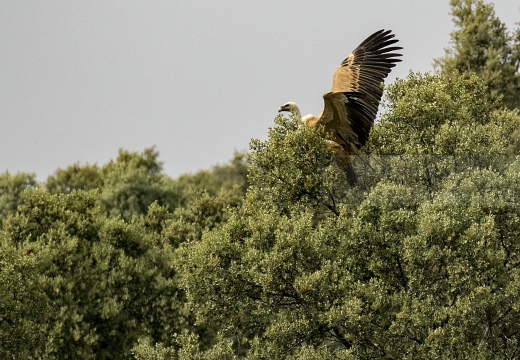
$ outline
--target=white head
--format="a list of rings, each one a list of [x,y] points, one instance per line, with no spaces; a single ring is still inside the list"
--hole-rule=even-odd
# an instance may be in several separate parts
[[[291,102],[288,102],[284,104],[278,109],[278,112],[283,112],[285,111],[290,112],[295,116],[299,118],[301,118],[301,114],[299,109],[297,105],[295,103]]]

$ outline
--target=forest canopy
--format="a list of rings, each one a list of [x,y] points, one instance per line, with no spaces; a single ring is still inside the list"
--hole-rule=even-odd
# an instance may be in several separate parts
[[[493,5],[482,0],[450,0],[455,27],[445,56],[435,60],[435,72],[411,74],[385,86],[384,108],[368,142],[352,160],[359,182],[351,187],[342,169],[335,164],[333,151],[325,145],[323,130],[305,127],[299,119],[277,116],[266,141],[252,140],[248,154],[237,154],[226,164],[173,179],[164,173],[158,150],[152,147],[139,152],[122,151],[105,165],[73,164],[57,171],[42,183],[32,173],[0,174],[0,358],[87,359],[445,359],[520,359],[520,28],[510,32],[494,13]]]

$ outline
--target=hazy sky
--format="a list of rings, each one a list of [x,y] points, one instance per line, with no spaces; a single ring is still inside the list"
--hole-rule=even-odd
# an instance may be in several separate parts
[[[280,105],[287,101],[296,101],[304,114],[320,112],[323,105],[322,94],[330,90],[332,74],[341,61],[367,36],[379,29],[393,29],[403,48],[403,61],[391,72],[390,81],[405,77],[409,71],[431,71],[433,58],[442,56],[449,43],[449,33],[453,30],[448,0],[343,0],[313,1],[300,0],[228,1],[191,0],[145,1],[82,1],[0,0],[0,172],[36,172],[40,181],[58,169],[77,162],[101,165],[116,157],[119,147],[138,152],[155,144],[168,174],[174,177],[228,161],[236,150],[246,150],[251,138],[265,138]],[[519,0],[497,0],[495,8],[498,16],[512,29],[520,17]]]

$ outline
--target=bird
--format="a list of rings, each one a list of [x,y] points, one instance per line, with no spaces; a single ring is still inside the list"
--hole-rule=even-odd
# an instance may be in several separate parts
[[[369,36],[348,55],[334,72],[331,91],[323,95],[324,103],[324,109],[319,116],[308,115],[302,118],[300,110],[294,102],[287,102],[278,109],[279,113],[290,112],[310,127],[323,126],[330,137],[325,143],[334,150],[336,162],[346,170],[348,183],[356,183],[355,174],[351,165],[351,155],[355,154],[367,141],[375,120],[383,91],[383,82],[393,68],[401,59],[402,54],[394,52],[402,49],[402,47],[392,45],[398,42],[391,30],[382,29]]]

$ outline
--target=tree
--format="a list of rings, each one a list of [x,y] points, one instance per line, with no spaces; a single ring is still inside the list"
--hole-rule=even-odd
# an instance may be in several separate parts
[[[144,149],[142,154],[120,150],[118,158],[102,167],[103,181],[103,186],[100,190],[99,196],[101,205],[110,216],[119,216],[128,221],[134,216],[140,216],[145,214],[149,205],[156,201],[159,205],[168,207],[171,211],[178,206],[180,199],[179,190],[172,179],[162,173],[162,165],[158,160],[159,153],[153,148]]]
[[[427,74],[410,74],[407,79],[399,81],[385,89],[390,106],[381,121],[371,134],[371,141],[364,151],[377,156],[377,164],[373,164],[371,172],[375,168],[384,171],[384,176],[393,180],[413,184],[424,184],[429,192],[438,188],[444,178],[452,173],[478,167],[485,168],[492,166],[497,168],[505,163],[506,154],[513,150],[511,146],[516,143],[514,134],[519,125],[518,115],[512,111],[504,110],[503,104],[499,98],[488,97],[485,82],[475,75],[453,75],[449,77]],[[374,180],[383,175],[380,172]]]
[[[281,213],[287,213],[292,205],[298,205],[311,208],[316,213],[337,214],[337,200],[343,196],[346,190],[344,174],[334,166],[332,150],[323,145],[323,138],[322,129],[313,129],[303,126],[302,122],[295,118],[287,120],[278,116],[275,122],[277,126],[269,130],[269,141],[265,142],[255,140],[251,141],[251,148],[254,152],[249,173],[249,179],[251,183],[246,200],[252,203],[267,203]]]
[[[45,188],[52,193],[69,193],[76,190],[86,191],[101,188],[103,185],[103,179],[101,169],[96,165],[86,165],[82,166],[78,164],[74,164],[64,169],[58,169],[54,175],[49,176],[45,184]]]
[[[34,297],[47,299],[51,311],[46,318],[41,306],[22,310],[29,314],[37,312],[26,320],[28,325],[32,319],[42,319],[37,328],[45,346],[39,346],[36,353],[45,358],[73,359],[78,358],[125,359],[129,357],[131,348],[141,337],[165,343],[187,325],[182,296],[175,279],[175,272],[170,265],[173,261],[173,249],[162,234],[165,224],[171,215],[164,207],[152,204],[146,214],[130,223],[114,218],[106,218],[97,204],[97,196],[95,192],[74,191],[69,194],[51,194],[40,189],[24,191],[17,212],[7,217],[4,224],[3,243],[9,253],[30,253],[34,278],[26,280]],[[26,272],[23,267],[8,268],[10,279],[23,278]],[[19,351],[16,357],[21,357],[25,352]],[[7,282],[7,291],[14,287]],[[22,323],[17,331],[23,331]]]
[[[42,357],[45,353],[47,339],[45,335],[48,330],[49,319],[56,310],[50,307],[48,298],[40,290],[38,286],[36,264],[34,257],[31,251],[18,250],[8,246],[6,240],[0,234],[0,357],[4,359],[31,358]]]
[[[175,345],[181,337],[174,336],[186,330],[202,336],[212,330],[195,325],[192,315],[186,310],[184,292],[179,288],[176,268],[172,266],[175,256],[174,251],[182,242],[199,241],[203,231],[213,229],[226,221],[230,213],[242,200],[245,177],[242,173],[245,166],[243,157],[238,156],[231,165],[219,167],[213,172],[208,172],[213,196],[197,187],[200,183],[185,181],[180,185],[162,173],[162,166],[154,149],[146,149],[141,155],[121,150],[117,159],[102,167],[75,164],[50,176],[42,189],[38,187],[33,175],[21,174],[15,176],[5,173],[0,179],[1,188],[3,231],[0,235],[0,310],[0,354],[7,358],[92,358],[109,359],[128,358],[137,341]],[[178,207],[182,193],[185,207]],[[225,189],[216,190],[223,184]]]
[[[432,359],[497,358],[520,359],[520,242],[520,115],[514,107],[517,72],[510,71],[519,59],[520,30],[510,37],[489,6],[478,0],[453,1],[458,27],[454,51],[438,62],[443,70],[437,74],[413,74],[386,87],[386,110],[372,131],[370,141],[353,160],[360,186],[350,187],[343,171],[334,164],[334,153],[326,146],[322,130],[305,127],[299,120],[277,117],[266,141],[253,140],[247,161],[239,154],[228,164],[174,180],[165,175],[154,147],[138,153],[121,150],[117,159],[101,167],[73,165],[52,175],[41,189],[31,174],[0,175],[0,358],[119,359],[245,359]]]
[[[446,56],[435,60],[435,66],[440,69],[442,73],[448,76],[455,71],[462,73],[472,72],[482,78],[489,89],[492,96],[502,95],[506,105],[510,108],[520,108],[520,29],[517,29],[513,35],[509,34],[505,25],[495,14],[493,4],[485,4],[483,0],[451,0],[452,12],[456,29],[451,34],[453,47],[446,49]]]
[[[0,174],[0,226],[1,228],[2,221],[7,215],[15,212],[21,201],[20,196],[25,189],[37,187],[37,183],[35,178],[35,174],[21,173],[14,175],[12,175],[7,172]]]
[[[336,358],[340,359],[397,358],[518,358],[519,346],[516,303],[519,299],[520,278],[517,273],[520,248],[515,236],[520,230],[520,190],[518,178],[520,158],[507,156],[514,131],[520,124],[519,114],[503,109],[499,99],[486,97],[486,86],[478,77],[413,74],[387,89],[389,108],[374,130],[374,136],[365,156],[371,168],[364,188],[351,189],[338,182],[342,175],[330,160],[330,154],[319,132],[299,126],[297,122],[278,120],[267,142],[254,142],[249,179],[251,183],[243,203],[222,226],[204,232],[200,240],[187,243],[179,248],[177,265],[190,307],[199,325],[215,329],[205,339],[188,346],[191,352],[181,355],[182,344],[170,355],[179,358],[201,358],[211,349],[227,359],[232,356],[224,350],[232,348],[234,356],[256,359],[271,358]],[[141,346],[139,351],[156,354],[152,347]]]
[[[180,176],[176,179],[176,183],[182,194],[181,205],[186,207],[192,199],[191,195],[198,194],[202,191],[206,191],[211,196],[217,196],[220,191],[233,191],[239,196],[243,198],[248,186],[247,173],[248,165],[245,154],[241,153],[236,153],[231,160],[227,164],[214,166],[211,170],[203,170],[199,171],[194,174],[185,174]]]

